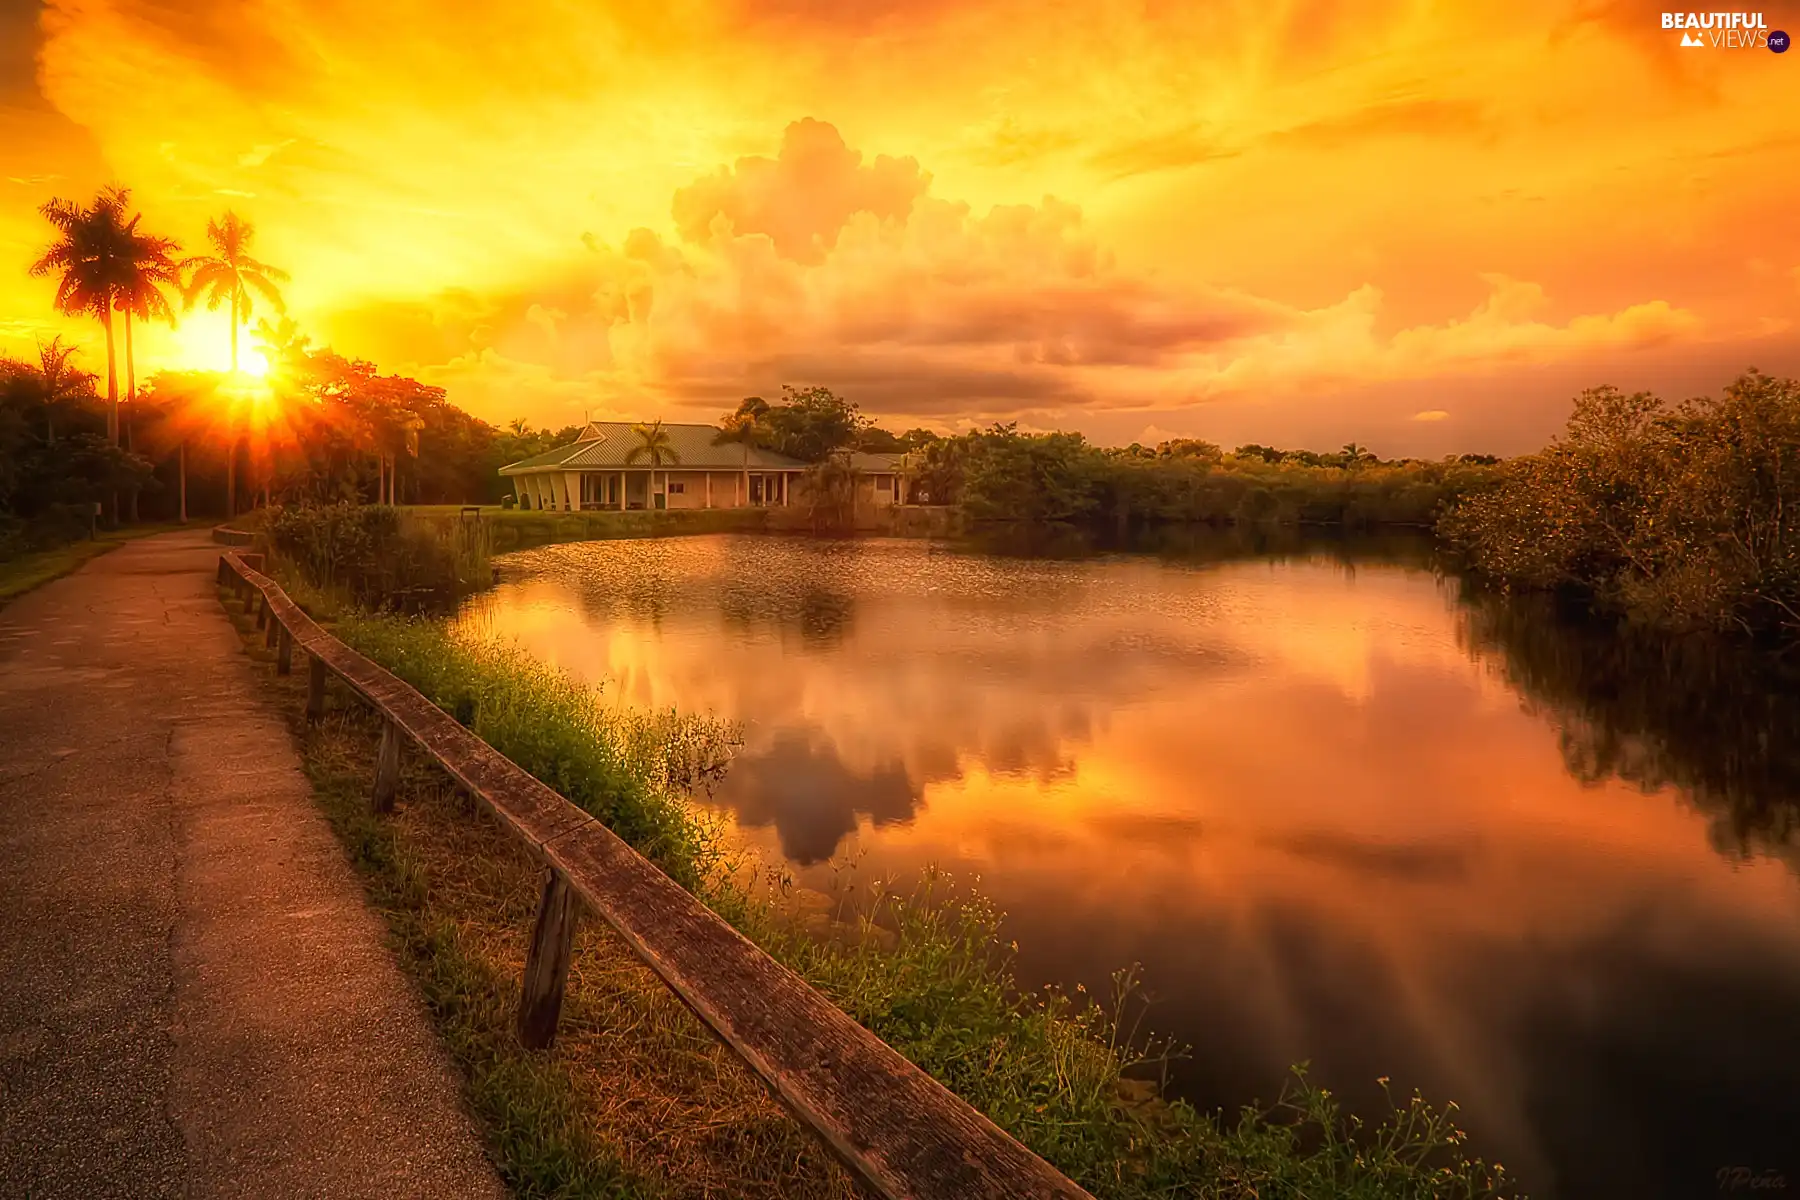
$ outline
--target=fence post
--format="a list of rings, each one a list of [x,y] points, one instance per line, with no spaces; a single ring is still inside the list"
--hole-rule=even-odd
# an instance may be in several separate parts
[[[391,720],[384,719],[372,795],[372,809],[378,813],[392,812],[398,782],[400,763],[400,734],[398,726]]]
[[[252,602],[256,607],[256,628],[260,630],[265,629],[269,621],[270,613],[268,600],[258,591]]]
[[[527,1049],[547,1049],[554,1043],[566,986],[577,916],[574,892],[564,875],[552,867],[546,874],[524,972],[517,1027],[519,1040]]]
[[[277,622],[278,632],[276,671],[278,675],[285,676],[291,674],[293,641],[291,633],[286,624]]]
[[[314,723],[322,719],[324,711],[326,674],[325,663],[316,652],[309,651],[308,693],[305,712],[307,723]]]

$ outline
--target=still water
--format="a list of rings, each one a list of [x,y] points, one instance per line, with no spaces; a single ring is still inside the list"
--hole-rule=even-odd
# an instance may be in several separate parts
[[[1201,541],[1159,554],[1078,552],[1048,558],[913,541],[721,536],[554,546],[503,559],[501,582],[462,615],[634,703],[710,712],[742,723],[746,743],[713,798],[746,839],[820,887],[847,856],[863,870],[902,878],[932,863],[971,876],[1006,910],[1022,980],[1104,988],[1113,968],[1139,962],[1152,999],[1147,1025],[1193,1047],[1173,1075],[1178,1090],[1209,1108],[1273,1098],[1288,1064],[1310,1059],[1315,1076],[1355,1105],[1378,1109],[1377,1076],[1459,1103],[1477,1151],[1501,1161],[1539,1197],[1694,1197],[1728,1194],[1734,1167],[1800,1195],[1800,720],[1793,694],[1709,650],[1639,652],[1516,603],[1464,595],[1405,545],[1260,548]]]

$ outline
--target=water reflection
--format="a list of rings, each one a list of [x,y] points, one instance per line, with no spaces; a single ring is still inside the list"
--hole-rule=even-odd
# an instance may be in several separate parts
[[[1231,1106],[1275,1091],[1286,1063],[1304,1059],[1351,1101],[1371,1102],[1376,1075],[1462,1101],[1474,1133],[1545,1197],[1710,1195],[1716,1168],[1739,1160],[1781,1167],[1799,1120],[1800,1025],[1780,1016],[1800,1000],[1800,938],[1791,873],[1796,721],[1791,691],[1693,646],[1657,661],[1518,605],[1439,583],[1418,543],[1253,543],[1204,534],[1130,553],[1085,541],[983,548],[728,537],[554,547],[509,559],[505,583],[467,614],[638,703],[707,710],[745,722],[748,742],[716,797],[750,841],[812,873],[833,853],[858,852],[871,870],[904,874],[934,863],[977,874],[1009,917],[1027,979],[1102,984],[1112,967],[1139,960],[1159,1001],[1152,1023],[1196,1047],[1177,1083],[1202,1104]]]
[[[1617,778],[1649,792],[1673,788],[1708,816],[1709,840],[1717,851],[1735,860],[1770,854],[1793,862],[1800,819],[1800,663],[1788,665],[1778,656],[1699,636],[1671,642],[1635,639],[1556,612],[1549,602],[1504,597],[1465,587],[1460,593],[1462,626],[1469,643],[1494,661],[1534,708],[1557,727],[1564,761],[1571,775],[1589,784]]]

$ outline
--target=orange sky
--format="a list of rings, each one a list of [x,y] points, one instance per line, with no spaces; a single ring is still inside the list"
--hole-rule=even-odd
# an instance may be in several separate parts
[[[49,284],[22,274],[46,238],[37,204],[127,182],[151,225],[195,245],[207,218],[230,205],[259,225],[259,256],[292,271],[291,310],[314,340],[441,385],[478,416],[559,424],[595,413],[708,420],[746,394],[825,382],[888,423],[953,427],[1002,419],[1079,429],[1107,442],[1186,435],[1332,446],[1352,437],[1386,453],[1532,449],[1557,427],[1573,390],[1604,381],[1682,394],[1715,388],[1745,366],[1800,374],[1799,52],[1681,47],[1648,4],[1247,1],[1235,4],[948,0],[744,4],[699,0],[603,5],[341,0],[0,0],[0,353],[19,354],[62,326],[48,313]],[[223,365],[224,320],[201,314],[143,342],[144,365]],[[1800,4],[1766,12],[1769,27],[1800,31]]]

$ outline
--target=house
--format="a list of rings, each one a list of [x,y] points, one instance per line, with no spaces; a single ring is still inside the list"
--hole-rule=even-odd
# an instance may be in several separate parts
[[[787,505],[807,464],[767,450],[733,443],[715,444],[718,428],[700,424],[662,424],[669,441],[662,464],[652,466],[631,423],[590,421],[573,443],[500,468],[501,476],[511,478],[520,507],[549,510],[758,507]]]
[[[784,507],[802,503],[808,464],[762,448],[717,442],[719,428],[702,424],[661,424],[668,441],[661,464],[652,465],[632,422],[588,422],[573,443],[501,468],[500,475],[511,479],[520,508],[562,511],[606,509],[674,509]],[[900,455],[851,454],[850,465],[856,473],[856,503],[859,510],[892,506],[900,492]]]
[[[902,469],[903,454],[894,453],[874,453],[857,451],[849,454],[849,464],[855,475],[855,505],[858,512],[889,508],[904,502],[905,478]]]

